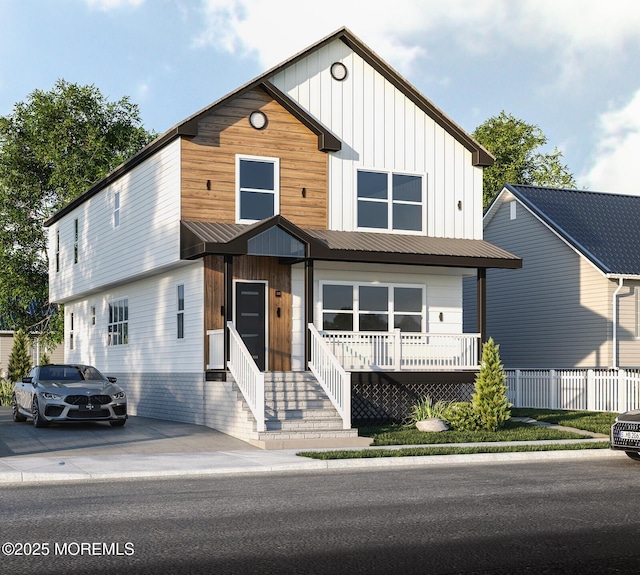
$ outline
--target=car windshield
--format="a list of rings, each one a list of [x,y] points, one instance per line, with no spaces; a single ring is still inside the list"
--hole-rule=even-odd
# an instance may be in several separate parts
[[[50,366],[44,366],[40,368],[39,379],[42,381],[72,381],[95,380],[102,380],[104,379],[98,370],[92,367],[86,366],[72,366],[52,365]]]

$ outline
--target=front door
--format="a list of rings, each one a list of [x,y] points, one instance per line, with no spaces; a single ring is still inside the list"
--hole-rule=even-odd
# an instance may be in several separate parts
[[[235,285],[235,322],[236,328],[250,353],[261,371],[266,371],[266,286],[266,282],[245,282],[237,281]]]

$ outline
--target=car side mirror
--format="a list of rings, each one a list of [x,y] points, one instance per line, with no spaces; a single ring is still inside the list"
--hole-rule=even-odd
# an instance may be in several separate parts
[[[107,377],[108,381],[111,383],[116,383],[117,379],[117,377]]]
[[[33,378],[29,376],[26,376],[22,378],[22,382],[27,384],[32,383],[33,383]]]

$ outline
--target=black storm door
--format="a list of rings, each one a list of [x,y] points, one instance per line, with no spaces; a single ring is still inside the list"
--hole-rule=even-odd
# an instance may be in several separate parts
[[[266,367],[266,314],[265,293],[266,287],[265,283],[241,282],[235,282],[236,328],[250,353],[261,371],[265,371]]]

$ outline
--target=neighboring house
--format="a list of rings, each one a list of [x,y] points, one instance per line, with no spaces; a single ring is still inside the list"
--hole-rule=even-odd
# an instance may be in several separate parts
[[[486,268],[519,268],[521,259],[482,240],[482,171],[494,158],[345,28],[341,29],[178,124],[48,220],[51,301],[65,304],[65,358],[95,365],[124,384],[133,414],[204,424],[262,445],[290,446],[299,438],[337,443],[353,438],[351,419],[397,418],[407,412],[407,402],[435,386],[433,393],[455,392],[474,381],[480,334],[462,334],[462,278],[472,275],[484,289]],[[333,400],[334,418],[312,411],[328,404],[319,399],[324,392]],[[483,322],[483,288],[477,305]]]
[[[0,378],[6,378],[9,360],[13,346],[14,336],[15,331],[9,330],[0,330]],[[64,362],[64,347],[60,345],[51,350],[42,348],[38,342],[30,346],[30,355],[33,365],[39,365],[43,353],[46,352],[51,363]]]
[[[486,240],[523,258],[523,268],[516,271],[492,270],[487,273],[487,334],[500,344],[501,358],[506,368],[624,368],[640,366],[640,236],[637,231],[640,220],[640,197],[605,193],[507,184],[484,215],[484,236]],[[475,298],[471,284],[465,291],[465,301],[471,305],[465,311],[465,325],[474,328],[472,310]]]

